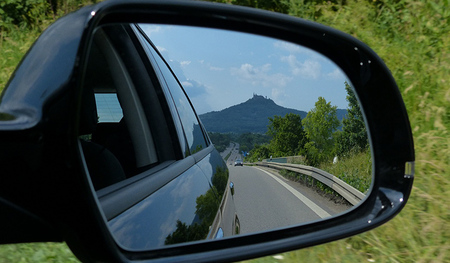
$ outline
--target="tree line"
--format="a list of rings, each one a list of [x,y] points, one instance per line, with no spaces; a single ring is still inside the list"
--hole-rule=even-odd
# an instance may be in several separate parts
[[[42,26],[41,25],[44,21],[49,20],[51,21],[59,17],[89,4],[93,4],[102,0],[2,0],[0,3],[0,28],[1,36],[3,37],[12,31],[18,28],[23,29],[29,29]]]
[[[314,108],[309,111],[306,117],[302,120],[298,114],[289,113],[284,116],[276,116],[269,118],[269,122],[267,134],[271,139],[268,143],[255,145],[247,161],[256,161],[273,157],[291,156],[300,155],[304,157],[307,165],[315,166],[326,161],[330,161],[336,156],[348,156],[354,153],[363,151],[368,148],[368,138],[362,113],[358,104],[357,98],[349,84],[345,81],[345,87],[347,94],[346,98],[348,102],[348,113],[341,123],[337,117],[337,106],[333,106],[322,97],[319,97]],[[342,130],[337,129],[342,125]]]
[[[265,144],[270,142],[270,138],[267,134],[251,133],[249,132],[240,134],[230,133],[226,133],[208,132],[208,134],[215,147],[219,152],[223,152],[230,144],[230,143],[234,142],[239,144],[239,148],[241,151],[248,152],[252,151],[255,145]]]

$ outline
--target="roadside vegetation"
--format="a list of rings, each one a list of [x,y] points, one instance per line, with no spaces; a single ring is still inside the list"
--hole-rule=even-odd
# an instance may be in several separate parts
[[[214,144],[215,148],[220,152],[223,152],[230,144],[230,143],[234,142],[239,144],[239,150],[246,152],[252,151],[255,145],[267,144],[266,143],[270,142],[270,138],[267,134],[249,133],[251,132],[239,134],[233,133],[227,133],[207,132],[210,138]]]
[[[316,167],[331,174],[342,180],[356,189],[365,194],[369,192],[372,181],[372,163],[370,151],[364,151],[350,154],[349,157],[345,157],[336,163],[325,162]],[[309,187],[314,189],[318,192],[327,196],[332,200],[344,200],[338,193],[328,186],[310,176],[283,169],[279,173],[284,177],[292,181],[299,182]],[[287,163],[307,165],[304,161],[304,158],[299,158],[301,161],[290,161],[288,157]]]
[[[96,0],[1,0],[0,6],[0,93],[6,85],[9,78],[20,61],[30,47],[40,34],[53,22],[58,18],[83,6],[94,3]],[[23,244],[16,244],[0,245],[0,263],[6,263],[15,262],[19,263],[36,262],[79,262],[65,243],[27,243]]]
[[[288,6],[283,11],[292,15],[319,22],[347,32],[366,43],[385,61],[395,78],[406,106],[414,136],[416,158],[415,180],[411,196],[404,210],[392,220],[383,226],[365,233],[338,241],[310,248],[253,260],[255,262],[450,262],[450,206],[447,200],[450,195],[450,70],[450,2],[446,0],[411,0],[357,1],[353,0],[341,1],[313,1],[292,0],[283,2]]]
[[[241,0],[221,0],[224,2],[251,6],[289,14],[331,26],[352,35],[366,43],[385,61],[397,82],[406,105],[414,135],[416,156],[416,176],[411,197],[405,209],[394,219],[383,226],[363,234],[315,247],[252,260],[253,262],[450,262],[450,205],[447,200],[450,195],[450,53],[450,4],[448,0],[372,0],[368,1],[274,0],[257,1]],[[4,87],[9,77],[22,57],[41,32],[58,17],[82,6],[94,2],[86,0],[9,0],[0,2],[0,90]],[[65,244],[40,243],[36,244],[0,245],[0,262],[70,262],[76,260]],[[53,9],[51,3],[59,3]],[[360,154],[364,157],[364,151]]]
[[[367,133],[362,115],[355,95],[349,84],[344,83],[347,94],[348,107],[346,116],[341,123],[337,117],[337,107],[333,106],[322,97],[318,98],[314,108],[309,111],[303,120],[298,114],[288,113],[284,117],[278,116],[270,117],[267,134],[271,139],[268,143],[261,145],[255,145],[249,156],[245,157],[247,162],[254,162],[271,158],[294,156],[301,156],[300,164],[312,166],[319,168],[333,174],[363,192],[367,191],[371,182],[371,160]],[[361,156],[369,156],[369,158],[361,158]],[[365,168],[360,170],[361,166]]]
[[[348,0],[344,1],[300,0],[272,1],[222,0],[226,2],[256,7],[289,14],[328,25],[352,35],[369,45],[386,63],[396,80],[407,109],[413,132],[415,147],[415,180],[411,196],[404,210],[392,220],[383,226],[365,233],[338,241],[310,248],[253,260],[252,262],[417,262],[450,262],[450,205],[447,200],[450,195],[450,57],[450,2],[446,0],[373,0],[364,1]]]
[[[317,168],[326,171],[344,181],[355,188],[361,192],[366,194],[369,190],[372,182],[372,157],[370,152],[371,151],[367,150],[362,152],[352,153],[347,157],[341,158],[338,162],[334,163],[328,162],[321,163]]]
[[[226,163],[231,155],[231,150],[230,153],[229,152],[225,158],[224,159]]]

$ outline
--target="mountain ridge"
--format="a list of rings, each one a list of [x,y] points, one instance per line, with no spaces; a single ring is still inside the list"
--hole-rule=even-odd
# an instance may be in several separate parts
[[[220,111],[214,111],[199,115],[199,117],[208,132],[229,133],[258,133],[262,134],[266,133],[269,122],[269,117],[280,116],[284,117],[288,113],[298,114],[303,120],[306,116],[308,112],[283,107],[278,105],[271,99],[260,95],[254,94],[253,97],[244,102],[224,109]],[[339,121],[343,118],[347,112],[347,110],[338,109],[337,114]]]

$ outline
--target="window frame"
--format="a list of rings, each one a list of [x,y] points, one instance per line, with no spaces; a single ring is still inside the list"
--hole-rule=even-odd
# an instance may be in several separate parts
[[[188,170],[214,150],[196,113],[188,97],[187,99],[198,121],[207,146],[197,153],[186,155],[181,150],[181,145],[186,144],[184,133],[180,120],[171,113],[167,114],[169,109],[174,109],[174,113],[178,114],[177,109],[173,103],[172,97],[165,92],[164,87],[157,75],[161,73],[159,67],[148,52],[144,50],[144,46],[138,39],[138,32],[132,29],[133,25],[122,25],[122,29],[113,30],[107,34],[120,57],[133,82],[141,82],[149,85],[147,91],[152,90],[155,94],[143,94],[153,99],[152,103],[146,103],[142,102],[143,87],[135,83],[137,95],[141,103],[150,126],[152,132],[158,131],[155,125],[151,126],[152,110],[157,110],[159,115],[157,123],[164,122],[164,141],[172,141],[168,154],[161,153],[160,147],[164,147],[156,134],[155,146],[160,162],[155,166],[149,167],[136,175],[96,191],[100,206],[107,221],[129,209],[152,194],[163,186]],[[182,132],[182,138],[172,132],[175,128]],[[148,80],[136,79],[148,76]],[[114,37],[118,38],[115,43]]]
[[[201,152],[212,144],[208,135],[191,102],[179,80],[167,62],[153,43],[138,24],[133,24],[131,27],[134,32],[138,36],[138,40],[144,48],[149,59],[154,68],[157,73],[158,78],[170,107],[172,117],[176,123],[176,126],[180,142],[184,142],[182,152],[184,153],[184,157]],[[162,71],[161,66],[166,67],[170,72],[171,76],[176,80],[177,86],[176,88],[179,88],[189,105],[189,110],[193,113],[202,134],[202,138],[205,144],[205,148],[197,152],[192,152],[189,146],[185,129],[181,120],[180,114],[180,110],[176,105],[171,91],[172,89],[166,80],[166,76]],[[158,56],[165,65],[160,65],[154,56]],[[205,157],[207,153],[203,153]]]

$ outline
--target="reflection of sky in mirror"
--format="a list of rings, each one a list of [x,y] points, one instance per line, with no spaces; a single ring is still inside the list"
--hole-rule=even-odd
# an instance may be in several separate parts
[[[280,106],[299,110],[308,111],[313,107],[319,96],[323,97],[328,101],[342,109],[347,108],[345,85],[346,78],[342,71],[330,60],[314,51],[284,41],[258,36],[222,30],[181,26],[155,25],[140,25],[158,48],[176,74],[189,96],[199,115],[211,111],[217,111],[246,101],[252,97],[254,93],[271,99]]]

